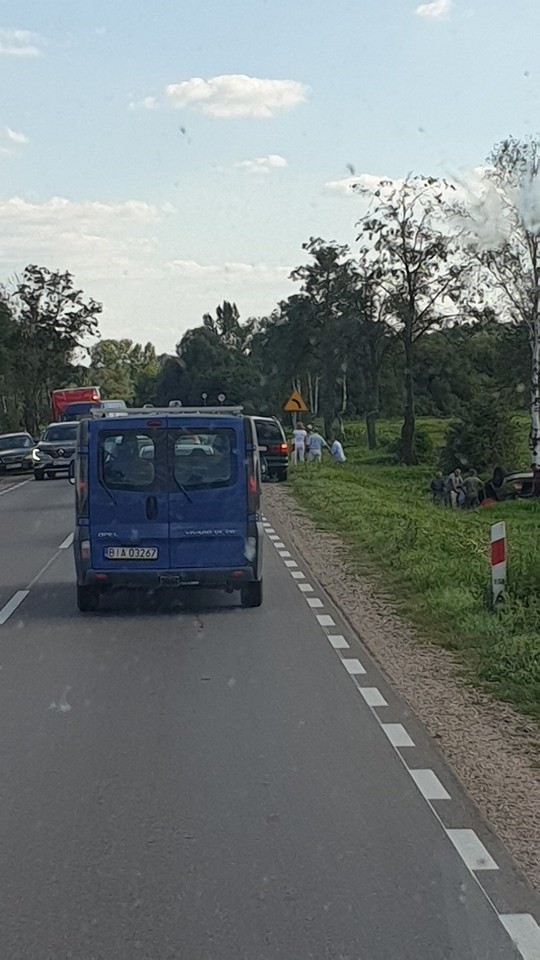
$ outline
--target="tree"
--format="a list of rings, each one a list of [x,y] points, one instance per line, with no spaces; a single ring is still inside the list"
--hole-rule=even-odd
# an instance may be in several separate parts
[[[48,408],[50,390],[64,381],[76,352],[84,347],[84,340],[96,333],[102,306],[91,298],[85,301],[82,291],[74,288],[72,275],[68,272],[51,271],[44,267],[30,265],[25,268],[12,293],[3,290],[2,300],[9,310],[15,325],[11,345],[17,364],[17,388],[21,401],[23,422],[29,433],[36,433],[42,418]]]
[[[461,211],[466,219],[471,249],[475,253],[482,268],[480,281],[488,281],[496,293],[497,307],[503,320],[526,329],[530,351],[530,445],[533,468],[540,474],[540,193],[540,140],[534,137],[522,140],[510,137],[495,146],[489,158],[479,208],[461,206]]]
[[[296,268],[291,275],[291,279],[302,282],[301,291],[304,302],[305,319],[310,323],[307,331],[312,347],[311,353],[316,359],[320,377],[320,404],[327,435],[331,434],[333,423],[338,416],[342,419],[346,407],[347,391],[348,348],[350,341],[350,320],[352,312],[357,307],[358,275],[347,246],[312,237],[303,247],[313,258],[313,262]]]
[[[445,207],[445,195],[449,188],[445,181],[421,177],[410,177],[401,182],[381,180],[376,191],[356,183],[357,191],[370,199],[370,209],[359,222],[361,245],[371,245],[380,271],[380,283],[392,303],[392,324],[402,342],[405,356],[402,443],[404,463],[415,464],[415,397],[414,386],[416,345],[429,331],[456,318],[456,305],[462,296],[465,269],[457,247],[440,223],[441,215]]]

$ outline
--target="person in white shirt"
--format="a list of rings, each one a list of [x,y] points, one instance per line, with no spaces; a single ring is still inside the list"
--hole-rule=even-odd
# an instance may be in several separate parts
[[[343,447],[340,441],[335,437],[333,436],[330,451],[333,462],[340,463],[344,463],[347,459],[344,453]]]
[[[307,432],[302,422],[298,421],[293,431],[293,442],[294,446],[293,457],[293,463],[297,464],[299,463],[303,463],[305,458],[305,449]]]

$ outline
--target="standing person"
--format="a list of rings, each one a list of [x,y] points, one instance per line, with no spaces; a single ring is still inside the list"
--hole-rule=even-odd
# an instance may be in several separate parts
[[[438,471],[432,479],[430,484],[430,488],[434,504],[439,505],[443,503],[445,491],[445,483],[442,472]]]
[[[333,462],[338,463],[344,463],[347,459],[345,454],[341,443],[337,437],[333,436],[330,451],[332,458]]]
[[[298,421],[293,431],[293,442],[294,446],[293,455],[293,464],[303,463],[305,458],[305,449],[307,434],[307,432],[302,422]]]
[[[445,483],[445,500],[448,507],[456,508],[458,504],[458,497],[462,487],[463,482],[462,477],[462,473],[460,468],[455,468],[448,476]]]
[[[322,452],[323,446],[329,449],[327,442],[315,429],[309,436],[309,441],[307,457],[308,461],[315,462],[320,464],[322,460]]]
[[[482,485],[480,478],[477,475],[475,470],[471,469],[463,482],[463,487],[465,498],[464,507],[467,509],[473,509],[479,506],[480,500],[480,493]]]

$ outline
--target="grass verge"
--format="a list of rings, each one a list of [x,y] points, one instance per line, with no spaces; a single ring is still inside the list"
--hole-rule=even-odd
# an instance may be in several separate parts
[[[468,675],[492,694],[511,703],[525,713],[540,718],[540,502],[515,501],[486,510],[466,512],[434,507],[427,494],[431,472],[426,467],[408,468],[375,463],[358,438],[347,446],[348,462],[342,466],[327,465],[292,469],[289,476],[292,490],[320,527],[341,536],[359,570],[368,564],[384,574],[384,586],[412,622],[431,640],[459,653]],[[506,603],[499,613],[493,613],[488,606],[490,579],[489,552],[489,526],[497,520],[506,520],[509,557],[509,589]]]

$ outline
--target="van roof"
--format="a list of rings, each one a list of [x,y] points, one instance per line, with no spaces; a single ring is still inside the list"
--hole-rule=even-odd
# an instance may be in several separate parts
[[[122,418],[128,417],[132,418],[147,419],[156,417],[183,418],[191,417],[242,416],[243,406],[220,407],[178,407],[160,407],[126,408],[121,414]],[[109,411],[98,408],[89,411],[93,420],[119,419],[119,411]]]

